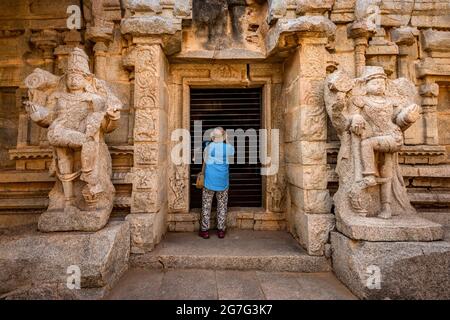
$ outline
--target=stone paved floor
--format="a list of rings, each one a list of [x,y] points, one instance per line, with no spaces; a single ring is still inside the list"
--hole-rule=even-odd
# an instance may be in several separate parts
[[[135,269],[130,269],[120,280],[106,299],[166,299],[209,300],[248,299],[261,300],[268,299],[279,300],[309,300],[313,299],[328,300],[339,300],[356,299],[354,295],[329,272],[319,273],[301,273],[219,270],[183,269],[157,269],[153,270]]]

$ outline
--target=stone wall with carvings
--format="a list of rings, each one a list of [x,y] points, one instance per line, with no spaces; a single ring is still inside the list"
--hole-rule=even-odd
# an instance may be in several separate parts
[[[20,1],[1,1],[0,6],[0,111],[0,225],[5,226],[33,222],[48,204],[48,194],[55,180],[48,175],[52,155],[46,137],[46,129],[40,128],[30,120],[23,106],[23,102],[27,99],[25,86],[22,80],[36,68],[40,68],[58,75],[62,74],[66,64],[68,52],[75,47],[83,48],[90,56],[91,69],[99,79],[105,79],[124,105],[119,129],[106,137],[113,160],[113,179],[117,192],[115,200],[115,214],[127,214],[130,206],[131,184],[126,182],[126,176],[133,165],[133,106],[130,77],[132,76],[122,63],[123,55],[129,44],[120,32],[120,22],[122,17],[120,1],[84,1],[74,0],[54,1],[42,0],[36,1],[22,0]],[[80,8],[80,29],[69,30],[67,26],[68,17],[67,8],[73,4]]]
[[[281,164],[279,174],[264,178],[264,207],[244,211],[234,208],[229,215],[230,225],[253,230],[289,230],[310,254],[321,255],[328,253],[328,235],[334,225],[332,196],[337,189],[337,177],[334,171],[340,142],[326,116],[323,99],[323,81],[327,74],[339,68],[356,78],[365,65],[382,66],[390,78],[406,77],[414,82],[420,94],[417,99],[422,111],[421,119],[405,132],[405,146],[398,156],[411,201],[424,215],[448,225],[450,221],[450,138],[447,127],[450,122],[450,3],[446,0],[386,0],[382,1],[356,0],[253,0],[237,1],[157,0],[62,0],[3,0],[0,7],[0,227],[34,222],[48,204],[47,195],[54,182],[47,172],[52,159],[44,131],[30,121],[21,103],[27,99],[23,79],[37,67],[62,75],[69,49],[80,46],[90,55],[91,69],[98,78],[106,80],[124,105],[119,129],[106,138],[113,158],[113,182],[116,188],[114,216],[127,216],[132,226],[133,252],[144,252],[152,249],[166,231],[191,231],[196,229],[198,214],[189,210],[189,166],[174,166],[168,157],[173,143],[168,140],[173,129],[189,127],[189,86],[194,84],[213,87],[258,85],[265,88],[264,109],[265,128],[281,130],[280,141]],[[68,30],[66,9],[70,5],[83,6],[80,30]],[[282,208],[274,208],[271,198],[283,193]]]

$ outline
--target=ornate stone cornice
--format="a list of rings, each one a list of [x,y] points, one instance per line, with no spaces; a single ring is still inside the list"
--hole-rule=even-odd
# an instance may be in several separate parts
[[[142,0],[130,0],[127,4],[127,11],[126,18],[121,21],[121,33],[132,36],[134,43],[145,42],[144,38],[160,38],[160,43],[167,55],[171,55],[181,50],[181,41],[182,19],[191,19],[191,5],[189,0],[154,0],[150,1]]]
[[[298,45],[297,40],[304,38],[310,37],[323,38],[329,41],[334,40],[336,29],[336,25],[329,19],[323,16],[303,16],[293,19],[280,19],[269,31],[266,40],[267,55],[269,55],[277,49],[283,49],[287,47]],[[294,41],[290,41],[290,37],[294,39]]]

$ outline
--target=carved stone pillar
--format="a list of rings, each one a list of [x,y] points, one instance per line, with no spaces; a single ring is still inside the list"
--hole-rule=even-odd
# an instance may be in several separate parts
[[[430,145],[438,145],[439,143],[438,135],[437,116],[437,106],[438,102],[439,88],[438,84],[426,80],[426,83],[420,86],[420,94],[422,97],[422,104],[424,135],[424,140],[425,144]]]
[[[370,66],[381,66],[385,71],[388,77],[395,80],[397,73],[397,56],[399,52],[398,46],[394,43],[386,39],[386,33],[384,28],[378,28],[375,35],[372,38],[366,51],[365,55],[367,60],[366,64]]]
[[[108,68],[107,64],[108,48],[109,43],[113,40],[113,26],[108,23],[103,23],[106,25],[97,27],[89,26],[86,33],[86,38],[94,42],[95,44],[93,49],[94,51],[94,70],[95,74],[98,78],[106,80],[106,76]]]
[[[106,80],[106,74],[108,69],[107,66],[107,54],[108,48],[105,42],[97,42],[94,46],[94,53],[95,61],[94,70],[95,74],[98,78]]]
[[[58,33],[54,30],[44,30],[32,35],[30,39],[31,43],[33,43],[37,48],[43,52],[44,67],[43,67],[46,71],[53,72],[54,70],[54,56],[53,51],[58,44]]]
[[[134,142],[134,163],[132,175],[133,188],[132,193],[131,213],[126,219],[130,222],[132,233],[132,253],[143,253],[152,249],[159,241],[166,230],[167,202],[166,171],[167,165],[166,154],[167,132],[167,113],[165,83],[165,56],[159,42],[155,40],[137,44],[133,51],[135,80],[134,89],[134,106],[135,114],[133,138]]]
[[[181,49],[181,36],[182,18],[190,16],[190,7],[188,1],[165,2],[163,11],[161,2],[157,1],[128,1],[126,8],[126,18],[121,21],[121,33],[130,39],[134,45],[134,49],[126,60],[126,64],[134,61],[134,95],[133,102],[135,114],[133,139],[134,143],[134,165],[132,175],[133,188],[132,193],[131,213],[125,218],[130,222],[131,232],[131,251],[135,253],[143,253],[152,249],[160,240],[167,228],[168,196],[168,183],[167,179],[168,171],[168,118],[167,114],[169,101],[167,84],[168,62],[165,55],[172,55]]]
[[[349,27],[348,31],[349,37],[354,39],[355,47],[355,66],[356,76],[358,77],[361,75],[365,65],[366,65],[366,59],[365,55],[368,44],[368,40],[370,36],[374,33],[374,30],[370,29],[368,25],[363,21],[359,21],[354,23]]]
[[[133,145],[134,143],[134,132],[133,134],[134,127],[135,111],[134,104],[134,100],[135,82],[134,71],[133,71],[131,72],[130,73],[130,85],[131,91],[130,102],[130,110],[128,128],[128,136],[127,141],[128,139],[128,144]]]
[[[406,27],[400,27],[402,28],[397,28],[391,31],[391,35],[392,41],[396,43],[399,49],[399,53],[398,57],[397,64],[398,77],[404,77],[413,81],[414,77],[410,69],[411,69],[409,61],[414,60],[417,54],[417,50],[414,50],[413,46],[416,42],[416,36],[418,35],[418,31],[416,28]]]
[[[20,109],[19,116],[18,130],[17,141],[17,149],[27,147],[29,140],[29,116],[25,109],[23,103],[28,98],[26,90],[22,89],[18,89],[16,92],[16,106]]]
[[[67,62],[67,58],[69,53],[73,48],[77,47],[84,48],[81,44],[82,39],[80,34],[77,30],[73,29],[65,34],[64,39],[64,44],[59,46],[55,48],[54,53],[57,63],[55,67],[55,74],[62,75],[65,71],[66,66]]]
[[[293,92],[298,91],[298,98],[291,102],[291,97],[287,97],[291,106],[287,106],[289,112],[285,115],[286,129],[286,137],[287,179],[289,183],[291,202],[291,210],[295,227],[294,233],[299,239],[302,246],[307,250],[310,255],[323,255],[330,230],[334,228],[334,216],[331,212],[331,200],[327,186],[326,141],[327,137],[327,118],[323,100],[324,80],[326,76],[326,63],[328,59],[328,53],[326,49],[327,38],[320,38],[312,36],[300,38],[300,47],[294,62],[288,66],[297,74],[298,86]],[[292,84],[284,83],[291,88]]]

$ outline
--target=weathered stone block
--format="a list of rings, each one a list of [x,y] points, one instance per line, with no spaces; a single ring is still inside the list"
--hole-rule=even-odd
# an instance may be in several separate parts
[[[287,86],[291,86],[293,83],[299,79],[300,61],[300,50],[298,49],[288,57],[284,63],[283,70],[284,68],[283,77],[283,84]]]
[[[287,163],[292,163],[305,165],[326,164],[326,143],[313,141],[314,142],[304,141],[298,141],[285,144],[285,159]]]
[[[326,58],[325,54],[326,54],[325,46],[321,45],[306,44],[306,45],[301,46],[300,57],[300,74],[301,78],[316,78],[324,79],[326,76],[326,63],[325,65]]]
[[[335,219],[333,214],[306,214],[294,206],[293,205],[296,235],[299,239],[300,243],[307,251],[311,255],[324,255],[325,245],[328,241],[330,231],[334,229]]]
[[[253,229],[256,231],[274,231],[281,230],[285,229],[285,225],[286,225],[284,221],[272,220],[257,220],[259,221],[255,221]]]
[[[160,0],[130,0],[128,1],[127,2],[127,8],[133,11],[151,12],[156,13],[161,13],[162,11]]]
[[[240,229],[249,230],[253,230],[254,228],[255,221],[252,219],[240,219],[239,227]]]
[[[337,232],[331,232],[333,270],[336,275],[354,294],[363,299],[450,299],[450,243],[446,241],[424,242],[378,242],[354,241]]]
[[[129,222],[130,226],[131,234],[131,253],[136,253],[141,254],[150,251],[154,248],[155,244],[154,237],[154,213],[146,213],[144,214],[131,214],[127,215],[125,219]]]
[[[0,294],[4,294],[3,298],[52,299],[101,298],[114,284],[127,269],[130,250],[130,230],[128,222],[110,222],[106,227],[95,233],[79,232],[39,233],[34,228],[11,230],[3,233],[0,238]],[[70,280],[69,276],[75,275],[74,271],[78,266],[81,277],[80,290],[69,290],[66,285]]]
[[[300,98],[299,81],[300,80],[296,79],[290,85],[286,85],[284,95],[285,102],[286,108],[287,111],[291,111],[295,108],[300,106]]]
[[[305,141],[325,141],[327,137],[327,117],[325,109],[322,105],[305,105],[300,107],[300,115],[299,134],[298,139]]]
[[[139,213],[158,212],[161,206],[160,196],[159,190],[155,189],[151,190],[147,190],[143,189],[145,190],[133,191],[132,196],[131,213]]]
[[[175,232],[194,232],[195,230],[195,223],[194,221],[190,222],[186,222],[178,221],[180,222],[176,222]]]
[[[301,109],[300,107],[296,107],[288,111],[284,116],[284,123],[285,133],[284,138],[285,136],[285,142],[290,142],[299,140],[300,136],[299,132],[300,128],[300,121]]]
[[[176,34],[177,28],[172,19],[167,18],[160,16],[137,16],[122,20],[121,27],[121,32],[124,34],[131,34],[134,36],[156,35],[159,34]]]
[[[327,214],[331,212],[332,200],[328,190],[307,190],[299,188],[291,184],[289,187],[291,199],[295,206],[303,212],[310,214]]]
[[[450,51],[450,31],[441,31],[428,29],[423,32],[423,43],[425,51],[441,51],[446,52]]]
[[[336,224],[338,230],[350,238],[355,240],[378,241],[433,241],[442,239],[444,234],[442,226],[436,223],[427,220],[415,215],[400,215],[394,216],[390,219],[384,219],[376,217],[363,217],[352,214],[338,212]]]
[[[298,88],[300,96],[300,105],[305,106],[305,105],[310,106],[323,106],[324,104],[323,91],[324,93],[324,81],[321,79],[313,79],[301,78],[299,82],[299,88]]]
[[[313,13],[322,14],[327,11],[331,9],[335,1],[333,0],[298,0],[297,3],[297,7],[296,12],[299,13],[305,14],[306,13]]]
[[[286,169],[288,182],[300,188],[305,189],[313,189],[317,190],[326,189],[328,181],[327,178],[327,172],[326,165],[299,165],[287,164]]]
[[[290,34],[315,33],[324,39],[331,38],[335,35],[336,27],[328,18],[321,16],[302,16],[295,19],[285,19],[279,20],[275,26],[271,28],[266,38],[266,47],[269,54],[279,46],[285,43],[284,37]],[[315,59],[316,55],[310,55],[310,59]],[[324,71],[323,72],[325,75],[325,66],[323,66]],[[319,75],[313,75],[317,77]]]

